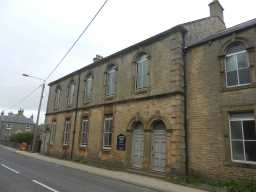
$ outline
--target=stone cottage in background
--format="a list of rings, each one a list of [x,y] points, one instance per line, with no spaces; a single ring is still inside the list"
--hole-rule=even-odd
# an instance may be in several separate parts
[[[106,57],[97,56],[92,64],[50,83],[50,89],[46,117],[46,123],[50,131],[49,137],[43,144],[45,153],[54,156],[73,159],[83,159],[119,165],[137,171],[171,175],[198,175],[206,177],[244,178],[255,175],[256,153],[256,131],[255,127],[256,91],[254,87],[256,70],[254,66],[255,60],[256,20],[243,23],[231,28],[226,29],[221,4],[216,0],[209,4],[211,16],[179,25],[159,34]]]
[[[33,115],[29,118],[25,116],[24,115],[24,110],[22,109],[20,109],[17,114],[12,114],[14,113],[10,112],[6,115],[5,116],[4,111],[1,112],[0,121],[0,143],[8,143],[10,140],[11,135],[18,133],[25,132],[32,132],[34,127],[35,127],[35,124],[33,120]]]

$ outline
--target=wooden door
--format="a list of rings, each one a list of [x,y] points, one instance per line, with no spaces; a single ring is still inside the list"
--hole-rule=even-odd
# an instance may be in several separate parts
[[[136,127],[133,131],[132,140],[132,166],[135,168],[141,168],[143,167],[144,153],[144,135],[143,128],[142,126],[138,126],[140,127]]]
[[[151,162],[152,170],[161,172],[165,172],[166,160],[166,131],[163,129],[154,129],[152,135],[152,153]]]

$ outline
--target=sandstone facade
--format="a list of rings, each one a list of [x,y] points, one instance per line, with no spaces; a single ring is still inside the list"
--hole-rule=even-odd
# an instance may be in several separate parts
[[[253,177],[255,173],[255,165],[251,163],[231,161],[230,153],[229,117],[231,113],[244,112],[254,112],[255,106],[255,50],[255,21],[248,22],[226,30],[223,18],[223,9],[218,1],[213,1],[210,5],[211,16],[206,18],[180,25],[104,58],[99,56],[95,58],[93,63],[49,84],[50,88],[46,118],[46,124],[51,128],[48,142],[43,145],[49,147],[43,151],[47,154],[64,158],[80,159],[103,162],[143,171],[172,175],[180,175],[189,174],[207,177],[240,178]],[[227,47],[235,42],[242,42],[249,54],[251,73],[251,83],[245,86],[233,87],[225,87],[225,64]],[[142,61],[147,63],[147,68],[140,69],[138,64]],[[138,88],[138,83],[146,83],[146,86]],[[144,71],[143,79],[138,74],[140,70]],[[86,142],[82,139],[86,137]]]

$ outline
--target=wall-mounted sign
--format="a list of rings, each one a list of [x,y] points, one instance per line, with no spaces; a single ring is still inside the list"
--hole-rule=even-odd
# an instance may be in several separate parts
[[[126,142],[126,138],[123,134],[119,134],[117,137],[117,150],[125,151]]]

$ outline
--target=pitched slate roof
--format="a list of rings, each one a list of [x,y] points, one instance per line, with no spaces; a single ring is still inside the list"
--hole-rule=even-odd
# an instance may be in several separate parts
[[[0,116],[0,123],[1,121],[4,122],[16,123],[29,124],[34,124],[33,120],[32,118],[28,118],[23,115],[13,114],[7,114],[9,115],[4,115]]]
[[[234,26],[226,29],[215,34],[209,36],[204,39],[201,40],[193,44],[186,48],[192,48],[192,47],[200,45],[209,41],[210,41],[227,36],[235,32],[237,32],[245,30],[249,28],[255,27],[256,25],[256,18],[251,20],[250,20]]]

